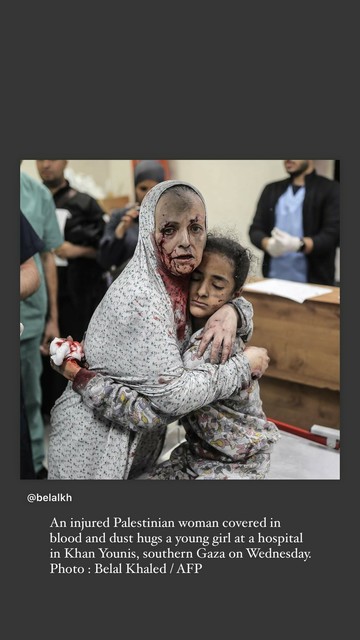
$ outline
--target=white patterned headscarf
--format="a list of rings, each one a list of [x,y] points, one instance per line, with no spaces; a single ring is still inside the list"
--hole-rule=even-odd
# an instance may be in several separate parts
[[[182,405],[186,414],[187,377],[184,373],[180,350],[190,330],[188,323],[179,344],[179,327],[185,325],[184,304],[176,304],[183,296],[187,296],[188,278],[176,277],[177,289],[166,288],[158,266],[158,254],[154,242],[155,220],[155,209],[160,196],[170,187],[183,185],[191,188],[201,199],[205,207],[204,198],[194,186],[186,182],[171,180],[155,185],[143,199],[139,216],[139,233],[138,242],[134,255],[122,273],[112,284],[92,316],[86,335],[84,347],[86,357],[90,370],[108,374],[141,393],[150,397],[160,409],[170,414],[176,405],[177,414]],[[198,392],[201,396],[201,384]]]

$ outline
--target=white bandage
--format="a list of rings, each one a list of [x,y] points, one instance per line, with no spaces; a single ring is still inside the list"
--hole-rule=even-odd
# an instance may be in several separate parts
[[[60,366],[65,359],[69,358],[78,360],[80,362],[84,356],[82,346],[79,342],[70,340],[68,339],[54,338],[50,345],[49,349],[50,353],[51,359],[56,366]]]

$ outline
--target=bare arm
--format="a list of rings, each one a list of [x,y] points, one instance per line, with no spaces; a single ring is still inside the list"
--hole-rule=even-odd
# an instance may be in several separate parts
[[[94,247],[77,245],[67,241],[66,241],[61,245],[53,252],[59,257],[63,259],[72,259],[81,257],[92,258],[96,258],[97,252]]]
[[[46,284],[48,295],[48,317],[45,328],[40,349],[43,355],[48,355],[49,351],[49,343],[54,337],[59,335],[57,298],[58,288],[57,273],[57,269],[52,252],[43,252],[41,255],[45,277]]]
[[[40,279],[40,275],[35,261],[33,257],[31,257],[20,265],[20,299],[23,300],[33,294],[39,288],[41,280]]]

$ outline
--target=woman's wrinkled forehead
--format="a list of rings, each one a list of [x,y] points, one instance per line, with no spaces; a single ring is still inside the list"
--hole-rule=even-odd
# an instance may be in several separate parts
[[[157,227],[159,223],[166,220],[177,219],[181,218],[183,214],[191,210],[199,221],[203,222],[205,225],[205,216],[206,218],[204,203],[198,194],[190,188],[181,186],[179,187],[170,188],[161,195],[155,207],[155,226]]]
[[[183,207],[185,211],[187,201],[187,207],[192,206],[198,201],[202,212],[205,217],[205,228],[206,226],[206,207],[204,199],[198,189],[189,183],[173,180],[169,180],[158,184],[149,191],[142,202],[139,219],[139,228],[140,234],[154,231],[155,227],[155,212],[160,199],[164,202],[168,202],[175,203],[175,207],[179,208]],[[178,187],[172,195],[172,187]]]

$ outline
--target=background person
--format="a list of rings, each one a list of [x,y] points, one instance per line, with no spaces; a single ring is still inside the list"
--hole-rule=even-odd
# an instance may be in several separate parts
[[[40,286],[41,280],[40,274],[33,255],[42,251],[44,244],[36,233],[20,209],[20,301],[35,293]]]
[[[39,289],[41,282],[40,273],[34,258],[36,254],[43,250],[44,244],[36,233],[20,209],[20,300],[24,300],[33,294]],[[36,478],[32,457],[31,442],[29,429],[24,402],[21,375],[20,378],[20,479],[32,479]],[[21,323],[20,328],[20,336],[24,329],[24,327]]]
[[[147,192],[154,186],[164,180],[165,174],[163,166],[157,160],[142,160],[135,166],[134,173],[135,202],[127,205],[126,207],[112,211],[110,219],[105,228],[100,244],[98,258],[99,262],[104,269],[110,270],[113,280],[118,276],[134,253],[137,244],[139,229],[138,219],[140,206]]]
[[[62,237],[57,220],[54,203],[49,190],[20,170],[20,208],[44,244],[43,250],[34,256],[38,268],[40,273],[41,281],[39,289],[34,293],[20,302],[20,320],[24,327],[20,340],[20,351],[21,371],[25,408],[30,432],[33,460],[35,472],[38,479],[44,479],[48,475],[45,464],[45,445],[44,441],[45,431],[42,409],[42,398],[41,377],[43,365],[41,353],[46,353],[48,358],[48,343],[59,333],[57,299],[57,274],[53,252],[62,242]]]
[[[52,335],[51,339],[60,335],[65,336],[71,334],[75,340],[81,341],[93,312],[107,290],[107,284],[104,271],[96,260],[99,244],[105,225],[104,217],[105,213],[94,198],[71,187],[64,174],[68,160],[36,160],[37,169],[45,187],[51,192],[63,237],[62,245],[55,250],[58,281],[58,312],[59,333]],[[55,401],[61,394],[66,385],[64,380],[54,374],[49,364],[48,351],[46,352],[43,364],[42,384],[43,396],[42,410],[44,415],[48,416]]]
[[[340,236],[340,187],[338,182],[319,175],[315,172],[313,160],[283,160],[289,178],[266,185],[260,196],[252,223],[249,229],[249,237],[254,246],[264,251],[262,271],[264,277],[327,285],[335,285],[335,258]]]

